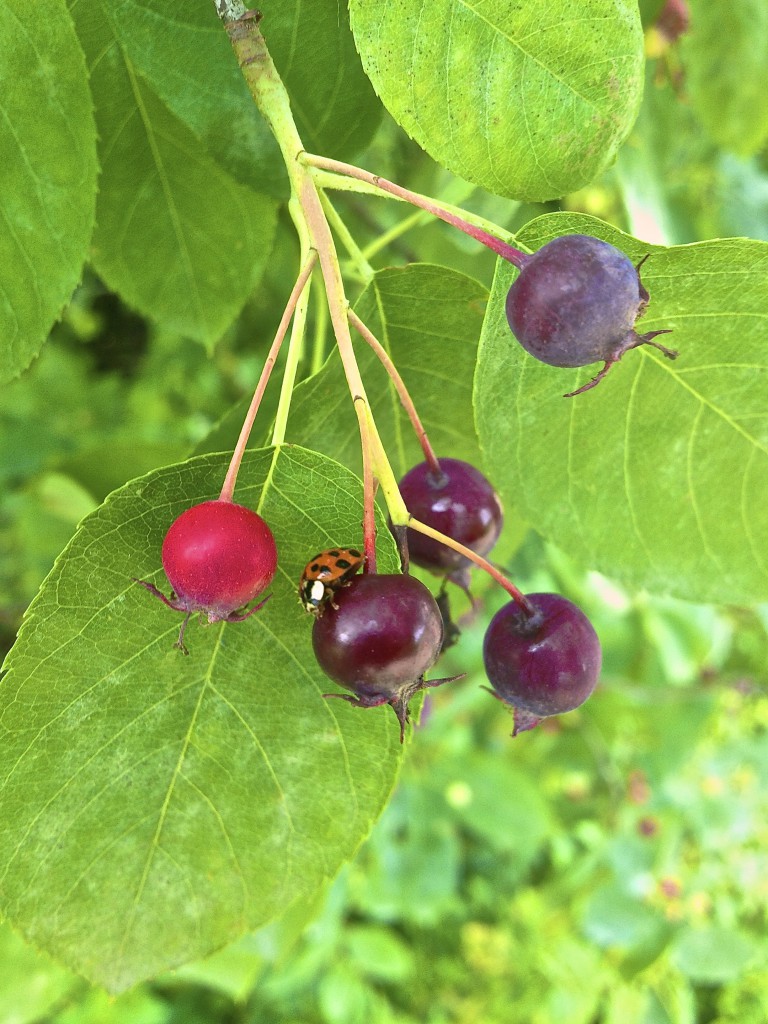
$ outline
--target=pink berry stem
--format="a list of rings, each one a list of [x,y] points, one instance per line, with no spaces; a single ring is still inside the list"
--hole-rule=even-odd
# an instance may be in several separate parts
[[[377,570],[375,510],[375,493],[377,484],[374,474],[371,446],[371,437],[366,424],[366,413],[365,402],[358,398],[355,402],[355,410],[359,420],[362,448],[363,476],[363,547],[365,558],[364,572],[375,574]]]
[[[402,404],[409,418],[418,439],[426,460],[435,476],[442,478],[443,473],[411,397],[401,376],[387,352],[364,322],[363,322],[351,308],[348,312],[349,321],[375,353],[386,370],[392,381]]]
[[[449,547],[475,563],[479,567],[484,570],[498,583],[506,590],[526,615],[531,616],[536,615],[536,610],[523,593],[497,569],[484,558],[461,543],[423,523],[411,516],[408,521],[408,527],[421,533]]]
[[[430,213],[475,239],[520,269],[528,260],[529,256],[460,216],[427,196],[409,190],[389,180],[358,167],[344,162],[304,152],[301,157],[302,161],[309,166],[322,170],[357,179],[372,185]]]
[[[307,284],[318,257],[316,250],[311,250],[291,292],[273,342],[264,365],[240,433],[219,497],[219,501],[232,501],[236,480],[242,460],[262,398],[297,304]]]

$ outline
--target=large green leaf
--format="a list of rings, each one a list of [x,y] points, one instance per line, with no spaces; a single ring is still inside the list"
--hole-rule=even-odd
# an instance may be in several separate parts
[[[205,142],[209,152],[245,182],[273,192],[279,184],[287,197],[287,178],[277,146],[265,122],[257,113],[211,0],[197,0],[170,8],[165,0],[119,0],[113,6],[113,14],[124,49],[171,110]],[[263,15],[262,29],[272,56],[288,90],[300,135],[308,149],[345,158],[369,143],[383,111],[360,64],[349,27],[346,6],[339,0],[314,0],[310,5],[296,0],[266,0],[258,5]]]
[[[508,503],[517,507],[528,522],[582,562],[637,587],[700,601],[745,602],[768,599],[768,419],[765,399],[768,370],[765,330],[768,306],[767,244],[753,240],[727,239],[665,249],[647,245],[587,216],[559,214],[538,218],[519,235],[520,243],[535,250],[556,235],[582,231],[615,244],[636,261],[651,253],[641,275],[652,296],[641,330],[672,328],[671,342],[681,355],[673,363],[648,346],[628,353],[595,390],[571,399],[560,397],[595,374],[597,365],[578,370],[555,369],[532,359],[515,341],[506,322],[504,300],[515,271],[499,264],[481,341],[475,393],[476,420],[488,470]]]
[[[692,0],[690,29],[684,40],[683,54],[686,68],[686,83],[695,109],[711,137],[721,145],[743,156],[756,153],[768,138],[768,94],[765,87],[765,71],[768,64],[768,7],[763,0],[732,0],[726,5],[713,4],[708,0]]]
[[[128,303],[175,331],[212,345],[238,313],[267,263],[276,223],[274,202],[237,183],[205,154],[203,146],[139,76],[113,29],[103,1],[72,6],[90,69],[100,140],[99,153],[102,165],[93,256],[95,269]]]
[[[205,456],[149,474],[116,492],[84,522],[33,603],[7,663],[8,672],[0,692],[3,725],[0,735],[0,901],[3,911],[36,944],[114,992],[166,968],[201,957],[286,910],[294,900],[312,894],[360,844],[390,793],[399,760],[398,724],[388,708],[362,712],[321,696],[330,686],[312,658],[311,623],[298,602],[295,585],[305,562],[318,549],[359,536],[362,513],[360,481],[340,465],[304,449],[287,446],[246,453],[236,499],[260,510],[275,531],[280,566],[267,607],[243,623],[188,628],[186,659],[172,646],[181,619],[131,580],[132,575],[168,587],[158,563],[166,527],[186,506],[217,495],[226,467],[226,456]],[[382,523],[380,538],[383,571],[395,569],[394,545]]]
[[[637,4],[628,0],[545,0],[523,4],[500,0],[398,0],[386,4],[375,0],[350,0],[352,28],[365,68],[384,104],[403,128],[441,164],[470,181],[502,196],[539,200],[557,197],[590,181],[613,159],[637,114],[642,88],[642,34]]]
[[[356,304],[356,311],[386,348],[404,380],[437,455],[480,461],[472,414],[472,378],[487,294],[485,287],[458,272],[427,264],[412,264],[403,268],[380,270]],[[346,465],[360,467],[360,441],[356,417],[338,353],[334,351],[320,372],[297,387],[288,424],[288,439],[326,452]],[[424,458],[408,418],[387,375],[375,354],[353,330],[353,338],[358,362],[381,437],[395,472],[399,475]]]
[[[93,228],[96,191],[96,136],[85,61],[64,2],[55,0],[46,5],[44,17],[33,16],[28,4],[18,0],[8,0],[0,6],[0,88],[3,128],[0,134],[0,376],[0,383],[10,380],[30,364],[78,282]]]

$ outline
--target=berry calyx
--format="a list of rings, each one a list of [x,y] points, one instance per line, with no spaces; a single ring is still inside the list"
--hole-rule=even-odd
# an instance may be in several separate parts
[[[312,639],[314,652],[321,669],[333,680],[353,694],[326,694],[325,697],[339,697],[359,707],[370,708],[390,703],[400,723],[400,738],[403,742],[410,698],[421,689],[440,685],[449,679],[425,680],[423,674],[437,662],[443,639],[443,623],[437,604],[426,586],[410,575],[368,574],[353,577],[348,585],[334,594],[336,607],[330,606],[314,621]]]
[[[263,606],[263,602],[246,612],[238,613],[267,587],[275,575],[277,564],[277,550],[271,530],[262,517],[247,507],[220,499],[203,502],[184,511],[170,526],[162,545],[162,564],[172,588],[170,599],[147,581],[136,580],[171,608],[187,613],[176,645],[187,654],[182,639],[188,618],[195,611],[205,612],[209,621],[242,621]]]
[[[576,605],[558,594],[537,593],[526,596],[535,613],[527,615],[516,602],[509,602],[496,613],[485,634],[483,653],[485,668],[495,696],[514,709],[514,735],[536,725],[542,718],[567,712],[581,705],[593,692],[599,677],[602,659],[600,643],[591,622]]]
[[[426,461],[418,464],[408,471],[399,483],[399,490],[410,513],[417,519],[481,555],[487,554],[497,541],[503,525],[503,510],[499,499],[491,484],[479,470],[465,461],[449,458],[442,458],[438,460],[439,473]],[[436,540],[410,528],[407,533],[409,558],[419,566],[444,575],[464,590],[468,589],[470,563],[466,557]]]
[[[590,382],[565,396],[570,397],[593,388],[628,350],[648,343],[672,360],[678,355],[652,339],[669,331],[661,330],[638,335],[634,325],[647,307],[650,295],[641,283],[638,270],[627,256],[611,245],[593,237],[575,234],[555,238],[528,258],[506,296],[506,313],[510,327],[523,348],[540,361],[557,367],[577,367],[603,360],[603,369]]]

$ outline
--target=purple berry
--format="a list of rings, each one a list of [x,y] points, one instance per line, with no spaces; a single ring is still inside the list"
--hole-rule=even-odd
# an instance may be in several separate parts
[[[607,243],[592,237],[578,234],[556,237],[527,259],[507,295],[506,306],[507,319],[516,338],[529,353],[542,362],[559,367],[577,367],[603,360],[605,366],[594,379],[568,396],[593,388],[628,350],[643,344],[651,344],[672,359],[678,354],[651,340],[668,331],[655,331],[640,336],[634,329],[635,322],[645,311],[650,296],[640,281],[638,270],[624,253]]]
[[[170,599],[147,581],[136,580],[171,608],[187,613],[176,645],[187,654],[183,641],[184,630],[190,614],[197,611],[206,613],[209,621],[241,621],[262,606],[264,601],[244,614],[235,614],[263,591],[273,579],[277,566],[277,550],[272,532],[262,517],[249,508],[228,501],[212,500],[190,507],[170,525],[162,546],[162,564],[173,590]]]
[[[313,648],[320,667],[332,679],[355,695],[329,694],[325,696],[340,697],[359,707],[374,707],[391,704],[400,722],[402,743],[410,698],[420,689],[439,685],[448,679],[425,681],[424,674],[436,661],[440,653],[443,637],[443,625],[439,609],[428,588],[414,577],[406,575],[366,574],[355,577],[334,595],[336,607],[331,604],[313,624]]]
[[[497,541],[503,524],[503,510],[499,499],[488,479],[470,463],[451,458],[438,459],[441,473],[437,475],[427,462],[420,463],[407,472],[399,484],[401,494],[409,511],[415,518],[457,541],[481,555],[487,554]],[[410,528],[407,532],[409,556],[414,563],[435,572],[446,574],[466,590],[470,561],[451,548]]]
[[[577,606],[560,595],[547,593],[525,595],[535,612],[530,616],[514,601],[505,605],[496,613],[485,634],[483,651],[486,673],[496,696],[515,710],[515,733],[532,727],[542,718],[567,712],[579,706],[590,696],[599,678],[602,658],[599,640],[589,620]]]

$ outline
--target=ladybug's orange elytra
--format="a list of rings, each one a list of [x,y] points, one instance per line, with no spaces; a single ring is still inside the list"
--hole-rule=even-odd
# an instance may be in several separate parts
[[[365,557],[360,550],[350,547],[337,547],[320,552],[309,560],[302,573],[299,584],[299,596],[306,611],[317,616],[322,614],[327,603],[333,604],[333,595],[340,588],[347,585],[364,563]]]

